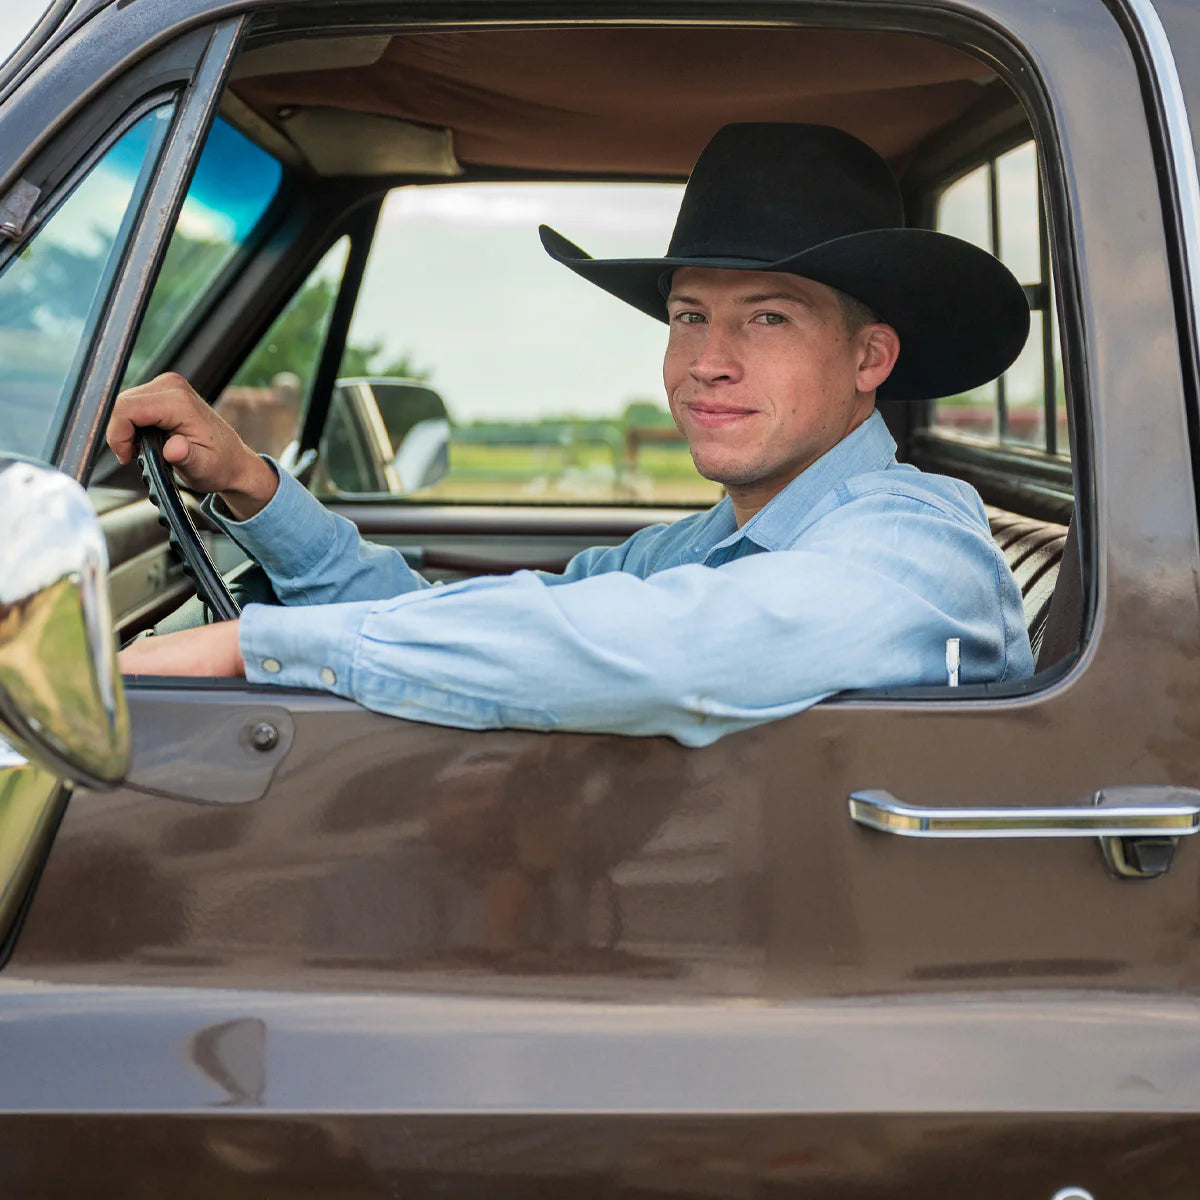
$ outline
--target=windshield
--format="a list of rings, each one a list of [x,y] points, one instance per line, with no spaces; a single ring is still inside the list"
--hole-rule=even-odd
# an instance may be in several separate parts
[[[128,365],[123,386],[132,386],[147,377],[198,300],[245,243],[273,200],[282,178],[282,167],[275,159],[218,116],[201,155]]]
[[[512,184],[450,184],[396,189],[384,205],[350,331],[342,377],[367,375],[420,379],[443,398],[451,425],[447,475],[418,494],[424,499],[496,502],[710,504],[721,497],[719,486],[699,476],[668,412],[661,376],[667,327],[579,278],[546,254],[537,238],[539,222],[555,227],[596,257],[659,257],[668,245],[682,189],[670,184],[548,182]]]

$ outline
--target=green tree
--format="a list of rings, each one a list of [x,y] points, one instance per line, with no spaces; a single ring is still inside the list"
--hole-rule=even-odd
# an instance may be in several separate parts
[[[195,300],[218,273],[229,255],[229,246],[222,241],[191,237],[176,229],[170,243],[136,341],[126,373],[125,384],[131,384],[144,378],[151,362],[165,346],[171,335],[185,318]]]
[[[193,237],[177,229],[173,235],[126,372],[123,387],[141,381],[199,297],[219,273],[231,252],[224,241]],[[309,279],[286,306],[237,373],[233,384],[244,386],[268,386],[280,371],[295,372],[306,388],[315,372],[321,344],[336,297],[336,281],[318,276]],[[62,320],[64,307],[84,313],[92,291],[76,278],[88,264],[87,257],[62,248],[38,268],[39,293],[23,299],[22,309],[32,317],[44,308],[49,315]],[[347,344],[339,374],[399,376],[424,379],[429,372],[416,366],[407,354],[381,363],[383,343]]]
[[[284,371],[295,373],[306,388],[315,372],[323,338],[336,296],[336,285],[332,280],[317,278],[309,281],[298,291],[239,370],[232,383],[242,386],[268,386],[276,375]],[[429,372],[416,366],[407,354],[380,364],[384,344],[377,341],[363,344],[347,343],[339,369],[340,376],[376,375],[426,379]]]

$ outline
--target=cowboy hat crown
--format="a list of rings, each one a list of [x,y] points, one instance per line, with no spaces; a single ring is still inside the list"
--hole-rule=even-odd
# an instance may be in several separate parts
[[[596,260],[546,225],[539,229],[546,252],[577,274],[659,320],[667,320],[665,297],[673,270],[683,267],[777,271],[805,277],[849,294],[898,331],[901,349],[896,368],[878,391],[879,398],[921,400],[959,393],[994,379],[1014,361],[1029,334],[1029,309],[1022,286],[998,260],[973,244],[931,230],[905,227],[903,198],[889,166],[869,146],[843,131],[825,126],[776,123],[746,123],[723,126],[703,150],[687,183],[670,245],[663,259]]]

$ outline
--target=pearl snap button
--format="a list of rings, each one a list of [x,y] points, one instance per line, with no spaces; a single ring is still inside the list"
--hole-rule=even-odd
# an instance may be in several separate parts
[[[282,670],[282,665],[280,661],[274,658],[267,658],[262,661],[262,669],[268,673],[273,674],[278,673]]]
[[[330,687],[336,684],[337,680],[336,674],[330,667],[323,667],[320,672],[320,681],[325,685]]]

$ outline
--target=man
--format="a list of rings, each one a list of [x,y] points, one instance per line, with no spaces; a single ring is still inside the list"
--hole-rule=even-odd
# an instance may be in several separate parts
[[[724,484],[728,497],[708,513],[641,531],[621,546],[582,552],[559,577],[526,572],[430,588],[395,552],[361,541],[352,525],[328,513],[295,482],[252,453],[180,378],[166,375],[118,398],[108,441],[122,462],[130,460],[135,425],[158,425],[173,432],[164,453],[190,485],[219,495],[210,513],[266,569],[285,608],[248,605],[240,621],[139,642],[123,653],[122,668],[133,673],[244,675],[256,682],[327,688],[381,712],[448,725],[667,734],[690,746],[797,711],[841,689],[944,682],[946,639],[960,638],[963,682],[1021,678],[1033,670],[1019,591],[992,538],[978,497],[968,486],[896,463],[894,444],[874,406],[879,394],[917,400],[962,391],[991,379],[1011,363],[1026,338],[1029,316],[1022,289],[1002,265],[978,248],[928,230],[905,229],[898,186],[880,157],[848,134],[816,125],[728,125],[709,142],[689,180],[668,254],[661,260],[594,260],[547,228],[542,242],[557,261],[670,326],[663,374],[671,409],[701,473]]]

